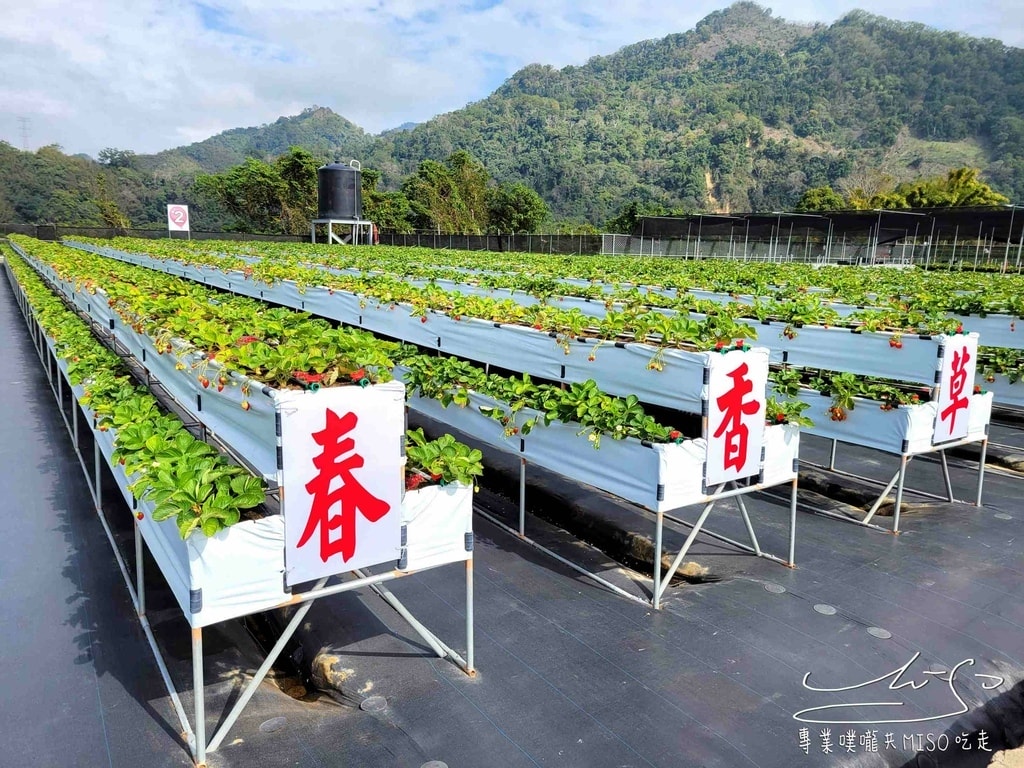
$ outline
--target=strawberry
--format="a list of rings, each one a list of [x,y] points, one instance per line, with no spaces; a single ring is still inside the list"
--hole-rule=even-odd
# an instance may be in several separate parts
[[[142,512],[138,512],[137,514],[136,512],[136,519],[140,521],[144,519],[144,515]]]
[[[588,359],[589,362],[593,362],[596,360],[596,356],[594,354],[590,354],[587,359]]]
[[[365,378],[366,374],[365,369],[361,368],[353,372],[352,372],[350,376],[351,380],[357,382]]]
[[[776,423],[783,423],[786,421],[786,417],[784,413],[780,413],[776,415]]]
[[[717,341],[714,348],[717,351],[721,351],[725,346],[725,342],[723,341]]]
[[[423,476],[418,474],[411,474],[406,479],[405,484],[406,490],[416,490],[424,481]]]
[[[539,323],[535,323],[533,326],[534,329],[539,331],[543,329],[543,325]]]
[[[252,408],[250,404],[246,399],[241,402],[241,406],[243,410],[248,411]]]
[[[210,380],[205,376],[199,376],[198,380],[204,388],[208,388],[210,385]]]
[[[992,374],[990,374],[985,377],[986,382],[991,383],[995,382],[995,376]]]
[[[222,392],[223,391],[225,387],[224,384],[218,384],[217,386],[217,390],[218,392]]]
[[[427,322],[427,318],[426,316],[422,316],[420,319],[421,323],[425,323]]]
[[[677,430],[672,430],[669,434],[669,440],[679,440],[682,436],[681,432]]]
[[[974,394],[979,394],[981,393],[981,389],[980,385],[975,384],[973,390]]]
[[[438,473],[436,474],[431,474],[431,480],[435,482],[439,481],[442,479],[443,475]]]

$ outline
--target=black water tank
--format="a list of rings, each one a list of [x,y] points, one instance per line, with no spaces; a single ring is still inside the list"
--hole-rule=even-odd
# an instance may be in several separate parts
[[[351,219],[362,220],[361,168],[358,162],[353,160],[349,165],[335,163],[323,166],[318,169],[318,219]]]

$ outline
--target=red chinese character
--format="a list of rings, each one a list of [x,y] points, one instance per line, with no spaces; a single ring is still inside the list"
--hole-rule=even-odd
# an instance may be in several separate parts
[[[717,406],[723,413],[723,419],[714,434],[715,439],[725,435],[724,469],[742,470],[746,458],[749,430],[743,422],[743,416],[755,415],[760,409],[760,405],[756,399],[744,401],[744,397],[753,392],[753,383],[746,376],[749,370],[745,361],[727,375],[734,380],[732,388],[716,400]]]
[[[313,440],[323,448],[322,453],[311,461],[320,473],[304,487],[313,497],[310,513],[303,533],[296,546],[301,547],[307,543],[316,528],[320,529],[320,557],[324,563],[332,556],[340,553],[346,562],[354,555],[356,546],[356,511],[360,512],[369,522],[377,522],[389,512],[390,504],[373,496],[352,474],[353,470],[364,466],[364,458],[355,451],[354,439],[343,437],[357,425],[357,416],[350,412],[339,418],[330,408],[326,412],[326,425],[324,430],[312,434]],[[341,508],[340,514],[331,516],[331,509],[339,503]],[[330,533],[340,528],[340,537],[332,541]],[[331,491],[331,485],[340,479],[340,486]]]
[[[941,418],[950,420],[949,432],[953,434],[957,413],[963,409],[967,409],[969,401],[963,394],[967,378],[966,366],[971,358],[967,348],[954,352],[952,367],[949,383],[950,404],[941,412]]]

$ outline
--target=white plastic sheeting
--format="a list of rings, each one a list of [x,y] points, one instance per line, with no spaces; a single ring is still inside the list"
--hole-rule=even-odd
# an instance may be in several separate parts
[[[993,383],[985,380],[983,374],[979,373],[976,377],[975,383],[984,390],[992,392],[995,404],[1024,409],[1024,378],[1011,383],[1007,376],[1000,374],[995,375]]]
[[[406,552],[402,570],[413,571],[470,559],[473,551],[466,546],[472,544],[473,486],[458,484],[450,484],[446,486],[433,485],[407,492],[402,504],[402,519],[406,534]]]
[[[814,421],[814,427],[804,427],[803,431],[813,435],[894,453],[911,455],[935,450],[932,440],[937,407],[935,402],[904,406],[888,411],[882,411],[878,402],[860,398],[855,398],[855,408],[846,411],[845,421],[833,421],[829,413],[832,403],[832,398],[809,390],[802,390],[798,398],[810,405],[805,415]],[[989,392],[970,396],[967,439],[982,440],[987,433],[987,426],[990,420],[993,395]]]
[[[965,331],[976,332],[980,335],[980,344],[985,346],[1018,349],[1024,350],[1024,319],[1004,314],[990,314],[983,317],[975,315],[963,316],[950,313],[948,316],[958,320],[963,324]]]

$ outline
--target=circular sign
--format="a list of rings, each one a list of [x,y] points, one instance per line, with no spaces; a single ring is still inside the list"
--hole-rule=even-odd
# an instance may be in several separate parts
[[[168,207],[168,218],[175,227],[183,228],[187,226],[188,222],[188,211],[186,206],[178,205],[172,205]]]

